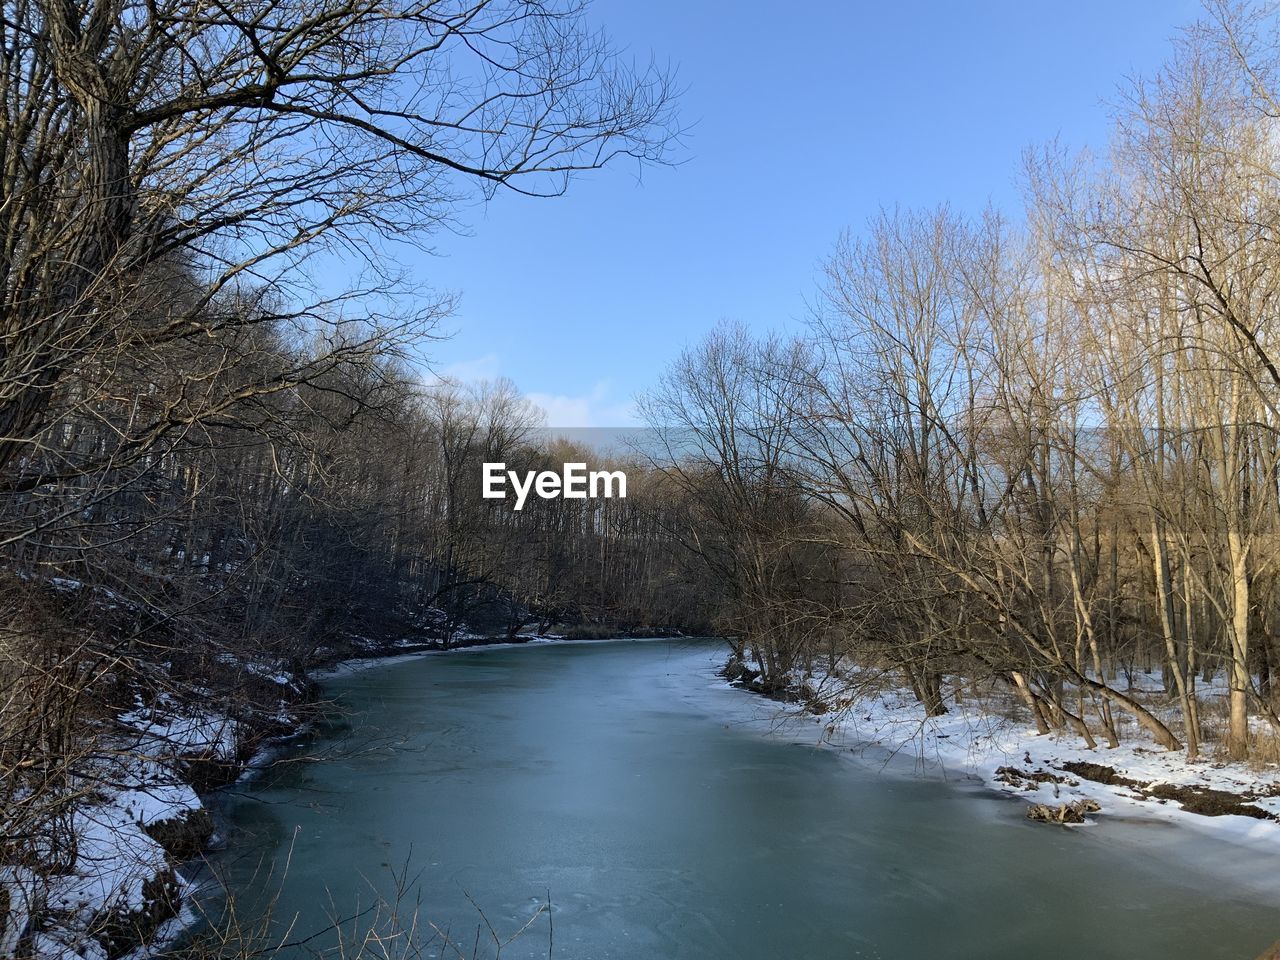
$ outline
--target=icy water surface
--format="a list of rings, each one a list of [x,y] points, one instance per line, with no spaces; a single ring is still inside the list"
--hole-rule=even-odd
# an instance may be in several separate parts
[[[932,777],[908,776],[804,742],[815,735],[769,735],[771,704],[712,683],[723,649],[712,643],[649,641],[482,651],[396,662],[334,680],[326,687],[346,712],[342,726],[270,775],[223,798],[233,844],[221,861],[248,912],[263,890],[264,864],[290,862],[275,915],[295,922],[293,940],[390,892],[407,866],[409,891],[422,919],[450,932],[465,957],[495,955],[477,910],[504,936],[520,928],[550,896],[552,929],[545,913],[500,954],[510,960],[801,960],[805,958],[884,958],[888,960],[1121,960],[1248,960],[1280,935],[1280,861],[1259,850],[1220,844],[1185,829],[1113,822],[1074,831],[1026,823],[1019,803]],[[353,931],[369,926],[368,915],[348,924]]]

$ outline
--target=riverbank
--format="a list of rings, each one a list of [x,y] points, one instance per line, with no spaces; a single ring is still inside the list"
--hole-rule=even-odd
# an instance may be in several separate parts
[[[886,764],[935,771],[942,777],[975,779],[996,793],[1050,808],[1095,803],[1101,808],[1085,816],[1086,825],[1110,818],[1140,819],[1175,824],[1236,843],[1266,842],[1280,850],[1280,762],[1240,763],[1209,753],[1193,761],[1180,751],[1167,751],[1150,744],[1137,724],[1122,716],[1115,718],[1123,742],[1114,749],[1102,745],[1090,750],[1069,732],[1040,735],[1013,696],[963,694],[953,685],[944,685],[947,713],[932,718],[904,683],[895,683],[890,675],[852,670],[834,674],[819,673],[792,687],[784,698],[772,697],[793,721],[810,725],[818,741],[831,748],[879,758]],[[426,651],[418,653],[355,659],[314,674],[319,680],[374,666],[448,651]],[[1133,690],[1153,699],[1149,706],[1158,713],[1159,674],[1138,673]],[[495,650],[546,643],[561,645],[602,643],[608,640],[571,640],[547,637],[524,643],[491,643],[483,648]],[[1201,692],[1209,706],[1226,692],[1206,683]]]
[[[554,635],[531,636],[516,642],[492,641],[476,634],[451,642],[356,642],[348,657],[326,656],[317,667],[300,672],[272,663],[223,664],[252,681],[253,701],[217,706],[218,697],[209,690],[192,691],[190,698],[168,693],[102,720],[99,744],[84,759],[76,788],[80,799],[70,812],[66,829],[75,860],[68,870],[0,867],[0,958],[25,953],[40,960],[141,960],[170,943],[197,919],[187,911],[193,889],[192,866],[220,838],[201,795],[251,776],[288,742],[306,734],[318,702],[318,680],[382,663],[467,650],[558,643],[593,643],[601,640],[566,640]]]
[[[295,710],[307,701],[308,684],[292,674],[270,672],[268,682],[279,690],[273,714],[251,719],[240,709],[220,710],[168,696],[104,720],[100,740],[83,762],[73,784],[79,798],[68,814],[66,845],[74,852],[70,865],[62,870],[8,870],[3,882],[10,909],[0,915],[0,957],[27,951],[32,957],[59,960],[114,960],[166,942],[192,918],[181,915],[193,885],[184,866],[202,855],[214,838],[214,823],[199,795],[242,776],[266,744],[287,737],[298,719]]]
[[[261,664],[241,666],[276,689],[274,710],[263,710],[256,724],[201,706],[160,701],[119,715],[113,732],[122,758],[101,769],[100,784],[73,824],[86,867],[61,876],[41,878],[14,872],[5,881],[12,905],[6,930],[23,929],[35,956],[88,960],[144,957],[195,919],[183,911],[192,889],[181,865],[198,857],[213,838],[213,824],[199,793],[251,774],[285,741],[306,731],[306,713],[317,703],[317,682],[376,667],[462,651],[501,650],[526,646],[603,644],[639,638],[573,640],[542,635],[517,642],[471,643],[444,649],[431,645],[384,644],[300,675]],[[790,728],[834,750],[976,781],[1005,795],[1054,808],[1093,800],[1101,808],[1087,822],[1118,818],[1171,822],[1236,843],[1280,845],[1280,769],[1273,765],[1249,767],[1208,757],[1197,762],[1144,745],[1137,730],[1123,729],[1127,740],[1116,750],[1088,750],[1064,736],[1039,736],[1013,700],[948,689],[946,714],[929,719],[908,689],[883,676],[845,673],[810,677],[800,689],[807,701],[780,705]]]
[[[1021,802],[995,800],[979,783],[884,770],[874,748],[861,757],[813,747],[818,732],[811,715],[782,719],[774,703],[730,689],[714,678],[728,648],[711,641],[547,645],[536,650],[488,649],[463,656],[430,656],[351,673],[324,685],[343,707],[333,734],[297,750],[300,759],[227,794],[220,811],[237,839],[214,863],[244,907],[268,896],[281,925],[308,933],[322,930],[333,905],[367,904],[372,889],[393,898],[407,869],[419,921],[463,934],[470,957],[478,903],[503,939],[553,902],[556,956],[689,960],[836,956],[1025,958],[1029,954],[1121,960],[1160,956],[1212,960],[1249,960],[1275,935],[1274,854],[1229,846],[1193,831],[1129,820],[1071,832],[1027,823]],[[503,958],[545,960],[548,929],[545,913]],[[262,865],[292,863],[287,880],[261,881]]]
[[[1113,817],[1158,821],[1183,826],[1235,843],[1268,843],[1280,854],[1280,764],[1270,762],[1238,763],[1210,753],[1191,761],[1181,751],[1166,751],[1149,743],[1135,725],[1118,716],[1119,747],[1087,747],[1071,733],[1039,734],[1021,705],[1011,695],[943,682],[946,713],[931,718],[909,688],[890,674],[846,668],[831,674],[817,674],[791,687],[779,706],[792,723],[807,724],[817,741],[833,749],[881,758],[886,765],[906,765],[947,777],[973,778],[991,790],[1058,811],[1065,807],[1082,812],[1086,824]],[[1137,674],[1134,688],[1149,697],[1157,710],[1159,675]],[[728,684],[749,690],[749,681],[725,678]],[[1214,695],[1211,689],[1205,696],[1211,707]]]

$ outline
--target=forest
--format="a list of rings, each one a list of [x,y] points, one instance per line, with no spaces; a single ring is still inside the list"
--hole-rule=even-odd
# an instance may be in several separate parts
[[[74,815],[111,779],[103,763],[122,752],[121,715],[174,700],[214,707],[271,733],[282,692],[261,679],[375,651],[554,635],[693,634],[728,637],[729,672],[778,697],[801,697],[815,672],[847,676],[843,708],[891,676],[935,716],[975,693],[1006,691],[1042,733],[1065,732],[1093,749],[1136,737],[1191,758],[1280,761],[1280,19],[1268,9],[1215,2],[1178,40],[1163,72],[1124,87],[1105,150],[1081,155],[1051,144],[1026,153],[1023,211],[888,208],[835,244],[801,329],[767,335],[727,322],[682,354],[640,401],[648,428],[607,453],[556,434],[510,380],[466,384],[431,373],[430,353],[453,297],[397,270],[394,248],[445,227],[465,194],[558,196],[578,173],[623,160],[668,163],[680,140],[673,76],[620,58],[574,4],[240,0],[8,2],[0,26],[0,601],[0,860],[7,877],[64,873],[77,863]],[[520,512],[481,497],[482,464],[499,461],[520,472],[582,461],[628,473],[625,500],[530,500]],[[335,262],[359,264],[359,282],[339,290],[326,279]],[[1162,695],[1135,693],[1136,673],[1159,671]],[[0,954],[31,933],[0,926]]]
[[[513,514],[480,499],[479,466],[486,458],[532,468],[563,452],[535,439],[540,414],[506,382],[467,386],[430,374],[425,360],[454,298],[398,268],[398,249],[425,246],[464,200],[510,192],[554,199],[579,173],[616,162],[665,163],[678,137],[672,77],[662,68],[624,60],[574,3],[235,2],[101,0],[77,5],[15,0],[0,23],[0,523],[0,877],[0,954],[50,952],[38,939],[54,914],[48,891],[71,878],[105,873],[84,844],[84,812],[129,778],[172,773],[175,746],[149,740],[124,718],[162,709],[215,711],[238,725],[223,767],[177,762],[181,776],[208,786],[232,777],[260,738],[280,732],[282,702],[299,700],[307,667],[404,641],[447,646],[464,634],[510,636],[529,624],[632,625],[697,621],[697,585],[672,579],[665,499],[638,494],[586,512],[554,504]],[[118,955],[137,943],[111,932],[124,922],[93,903],[71,951]],[[151,915],[126,917],[128,926],[155,927]],[[339,262],[352,281],[333,284]]]
[[[1223,5],[1182,37],[1162,74],[1125,87],[1106,152],[1080,156],[1051,145],[1026,153],[1024,215],[892,209],[842,239],[826,263],[805,334],[762,337],[729,323],[683,355],[648,398],[645,413],[674,455],[666,467],[691,500],[700,553],[725,597],[717,622],[768,687],[787,687],[819,662],[871,664],[894,672],[932,715],[971,679],[1001,687],[1019,698],[1041,732],[1068,729],[1088,746],[1116,746],[1127,722],[1160,748],[1275,761],[1280,725],[1277,547],[1280,467],[1277,427],[1280,194],[1277,190],[1280,46],[1273,16]],[[1135,671],[1159,668],[1174,717],[1132,693]]]

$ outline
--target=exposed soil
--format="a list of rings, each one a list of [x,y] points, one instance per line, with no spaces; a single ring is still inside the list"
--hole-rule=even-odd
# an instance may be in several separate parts
[[[1256,797],[1247,794],[1243,795],[1228,791],[1191,785],[1157,784],[1143,783],[1121,775],[1112,767],[1086,762],[1065,762],[1059,768],[1082,778],[1103,784],[1130,788],[1143,796],[1161,801],[1176,801],[1187,811],[1206,816],[1238,815],[1265,820],[1280,820],[1276,815],[1250,803]]]
[[[1138,781],[1122,776],[1113,767],[1082,761],[1073,761],[1060,764],[1059,768],[1087,780],[1107,785],[1131,787],[1137,789],[1142,786]]]

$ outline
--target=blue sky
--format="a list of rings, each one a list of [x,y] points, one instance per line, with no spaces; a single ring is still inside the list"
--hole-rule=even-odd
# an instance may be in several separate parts
[[[1018,171],[1024,148],[1056,138],[1070,147],[1105,144],[1110,100],[1125,77],[1153,71],[1168,54],[1170,37],[1200,14],[1194,0],[933,2],[765,4],[754,0],[595,0],[588,15],[641,60],[652,54],[675,65],[683,88],[682,122],[691,128],[679,167],[643,171],[625,165],[582,178],[562,198],[540,201],[507,194],[460,211],[467,234],[435,237],[436,254],[408,264],[427,283],[462,294],[459,309],[446,326],[456,334],[430,351],[435,370],[466,378],[508,376],[546,409],[554,426],[624,426],[634,422],[632,401],[680,351],[725,317],[762,329],[798,326],[815,287],[817,266],[845,227],[855,230],[881,206],[950,204],[961,212],[978,212],[989,202],[1015,214],[1019,205]]]

